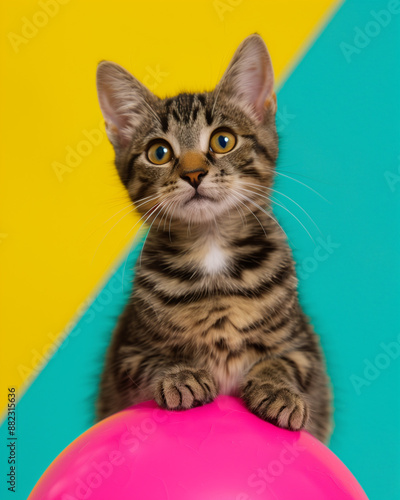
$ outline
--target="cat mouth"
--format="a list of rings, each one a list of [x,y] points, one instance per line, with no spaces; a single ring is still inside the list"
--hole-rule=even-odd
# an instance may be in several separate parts
[[[197,190],[194,194],[186,203],[187,204],[193,201],[214,201],[213,199],[207,196],[200,194]]]

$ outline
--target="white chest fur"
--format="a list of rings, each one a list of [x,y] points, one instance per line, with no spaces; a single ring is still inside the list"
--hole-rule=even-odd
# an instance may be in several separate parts
[[[229,367],[225,364],[211,363],[210,370],[214,377],[219,389],[219,393],[227,395],[238,396],[240,388],[244,378],[248,371],[249,367],[249,360],[245,359],[238,359],[229,363]]]
[[[213,370],[213,374],[216,380],[217,384],[219,388],[219,393],[225,395],[238,396],[240,383],[242,379],[243,374],[241,373],[227,374],[225,369],[219,367]]]
[[[207,246],[205,255],[203,261],[203,266],[205,271],[209,274],[213,274],[217,273],[225,268],[227,261],[227,257],[223,250],[221,249],[215,241],[211,240]]]

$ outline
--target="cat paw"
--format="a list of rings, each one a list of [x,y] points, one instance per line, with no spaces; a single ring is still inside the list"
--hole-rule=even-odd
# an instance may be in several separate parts
[[[305,427],[309,417],[309,410],[308,405],[304,398],[289,388],[283,387],[278,387],[268,382],[249,381],[243,390],[243,398],[251,412],[264,420],[274,424],[279,427],[296,431]]]
[[[189,368],[174,367],[165,374],[162,379],[156,383],[155,394],[155,399],[160,407],[172,410],[188,409],[211,402],[217,396],[217,389],[214,381],[210,375],[204,370],[197,370]]]

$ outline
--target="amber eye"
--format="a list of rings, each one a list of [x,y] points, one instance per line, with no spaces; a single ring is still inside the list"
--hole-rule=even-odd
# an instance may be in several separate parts
[[[172,157],[172,149],[170,145],[165,141],[157,141],[152,143],[148,149],[147,154],[148,160],[152,163],[157,165],[161,165],[166,163],[170,161]]]
[[[226,153],[230,151],[235,147],[236,143],[236,139],[235,135],[231,132],[227,130],[220,130],[215,132],[211,137],[210,142],[210,147],[213,152],[221,154]]]

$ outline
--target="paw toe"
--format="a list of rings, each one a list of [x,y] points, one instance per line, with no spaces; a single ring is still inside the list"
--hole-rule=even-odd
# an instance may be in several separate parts
[[[215,383],[205,370],[197,370],[185,369],[177,370],[176,368],[165,375],[163,379],[157,383],[155,398],[158,404],[162,407],[169,409],[188,409],[211,401],[217,394]]]
[[[245,396],[246,401],[251,411],[263,419],[281,427],[292,430],[300,430],[306,425],[308,418],[308,407],[306,401],[298,394],[287,388],[277,388],[268,382],[257,386],[253,384]]]

